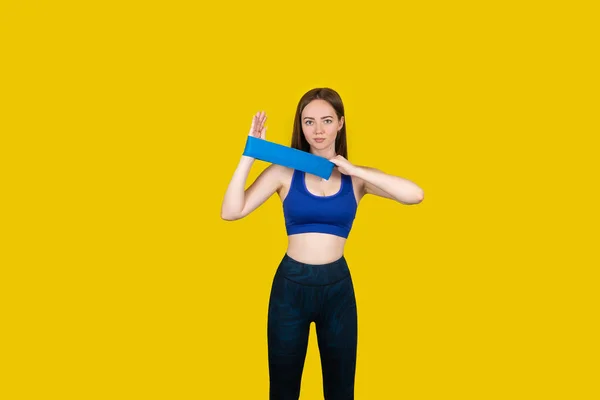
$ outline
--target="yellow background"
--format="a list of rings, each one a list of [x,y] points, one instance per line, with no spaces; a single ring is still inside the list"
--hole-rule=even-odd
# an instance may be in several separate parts
[[[244,220],[229,223],[219,219],[222,197],[240,157],[253,114],[261,109],[269,113],[267,139],[289,146],[294,110],[301,95],[312,87],[334,87],[345,100],[350,160],[413,180],[425,190],[425,202],[409,207],[371,196],[362,202],[346,251],[355,283],[359,317],[359,353],[356,383],[356,399],[599,399],[598,362],[598,147],[598,12],[583,2],[319,2],[217,2],[147,1],[43,2],[3,0],[0,4],[0,154],[2,185],[0,307],[0,399],[268,399],[266,320],[270,283],[287,244],[280,204],[275,196]],[[300,399],[322,399],[320,364],[313,324]],[[257,161],[248,180],[253,180],[267,164]]]

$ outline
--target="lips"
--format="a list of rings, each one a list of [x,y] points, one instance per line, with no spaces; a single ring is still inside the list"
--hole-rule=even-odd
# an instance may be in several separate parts
[[[314,140],[316,141],[314,142],[321,143],[326,140],[323,138],[315,138]]]

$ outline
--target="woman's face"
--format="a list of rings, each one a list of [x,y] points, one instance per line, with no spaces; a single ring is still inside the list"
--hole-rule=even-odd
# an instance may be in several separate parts
[[[342,128],[344,120],[343,115],[339,120],[334,109],[326,100],[317,99],[310,102],[303,110],[301,116],[302,129],[305,137],[309,144],[313,147],[320,150],[330,147],[335,148],[335,142],[338,131]]]

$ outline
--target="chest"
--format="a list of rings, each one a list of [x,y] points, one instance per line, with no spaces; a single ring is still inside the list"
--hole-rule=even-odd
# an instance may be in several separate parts
[[[317,196],[322,196],[326,197],[335,195],[341,190],[342,184],[342,180],[340,174],[334,174],[327,180],[320,178],[320,177],[308,174],[304,175],[303,173],[304,177],[303,182],[301,182],[305,187],[308,192]]]

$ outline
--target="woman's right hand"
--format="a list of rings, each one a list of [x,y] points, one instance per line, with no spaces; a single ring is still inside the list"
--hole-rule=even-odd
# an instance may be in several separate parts
[[[266,139],[266,129],[265,122],[267,117],[265,112],[263,111],[257,113],[253,118],[250,130],[248,136],[252,136],[256,138]]]

